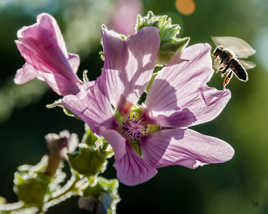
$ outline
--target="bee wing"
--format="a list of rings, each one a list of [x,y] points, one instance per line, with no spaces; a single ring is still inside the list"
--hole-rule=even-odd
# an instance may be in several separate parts
[[[229,49],[234,52],[235,55],[239,58],[246,58],[252,55],[256,52],[248,43],[241,39],[236,37],[212,37],[212,41],[214,42],[216,46],[222,46],[225,48]]]
[[[248,70],[248,69],[252,69],[257,66],[256,65],[256,64],[250,61],[246,60],[239,60],[243,67]]]

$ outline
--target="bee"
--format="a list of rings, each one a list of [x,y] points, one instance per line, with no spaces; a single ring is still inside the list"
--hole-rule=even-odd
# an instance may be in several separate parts
[[[216,47],[213,53],[213,57],[215,58],[214,62],[214,66],[216,70],[216,73],[221,72],[222,79],[225,75],[223,86],[224,89],[227,86],[234,74],[240,81],[247,82],[248,80],[248,74],[246,70],[254,68],[256,66],[253,62],[246,60],[240,60],[248,57],[254,55],[256,51],[251,47],[248,43],[241,39],[236,37],[212,37],[212,40],[216,46]]]

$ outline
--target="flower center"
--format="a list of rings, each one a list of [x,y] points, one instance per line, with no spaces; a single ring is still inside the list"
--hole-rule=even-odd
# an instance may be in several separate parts
[[[136,141],[140,141],[142,138],[142,137],[146,136],[146,126],[143,125],[138,122],[140,121],[135,120],[131,119],[133,120],[129,120],[122,123],[122,130],[123,134],[127,139]]]
[[[142,156],[141,141],[142,143],[143,138],[147,136],[160,130],[160,125],[151,123],[147,120],[142,108],[133,105],[131,109],[129,110],[128,114],[124,114],[118,111],[115,112],[115,118],[117,122],[117,130],[122,136],[126,138],[131,147],[141,156]]]

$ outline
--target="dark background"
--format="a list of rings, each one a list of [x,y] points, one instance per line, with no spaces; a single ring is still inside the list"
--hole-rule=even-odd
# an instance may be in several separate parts
[[[199,42],[210,42],[210,37],[214,35],[221,36],[234,36],[242,38],[250,43],[258,52],[252,59],[258,66],[254,69],[249,71],[249,81],[245,84],[234,78],[228,87],[232,90],[232,99],[221,115],[211,122],[194,128],[200,132],[223,139],[229,143],[235,148],[236,153],[232,161],[222,164],[205,166],[196,170],[192,170],[181,167],[169,167],[160,169],[158,175],[148,182],[135,187],[128,187],[121,184],[119,190],[122,200],[118,206],[118,213],[147,213],[164,214],[169,213],[192,214],[221,214],[225,213],[248,214],[264,214],[268,213],[268,75],[268,0],[196,0],[196,12],[190,16],[185,16],[179,13],[174,6],[176,0],[142,0],[144,12],[151,10],[156,14],[167,14],[173,18],[173,22],[181,24],[183,36],[190,36],[192,44]],[[44,135],[50,132],[58,132],[64,129],[79,133],[81,138],[83,130],[82,122],[65,116],[60,109],[48,109],[44,106],[58,98],[44,83],[34,81],[23,86],[15,86],[12,81],[15,73],[24,63],[15,46],[16,31],[24,25],[34,24],[36,15],[42,12],[49,12],[57,19],[64,35],[69,52],[79,53],[81,57],[80,77],[84,69],[89,70],[89,79],[95,79],[100,73],[103,63],[98,53],[101,49],[99,38],[100,23],[108,24],[115,11],[114,6],[117,0],[1,0],[0,6],[0,140],[1,145],[0,156],[0,194],[10,201],[16,201],[16,197],[13,191],[13,174],[18,166],[25,163],[36,164],[47,151]],[[48,214],[61,213],[87,213],[77,208],[76,199],[71,199],[49,210]],[[210,84],[218,88],[222,87],[222,79],[216,74]],[[110,165],[105,175],[110,178],[115,177],[115,171],[110,160]]]

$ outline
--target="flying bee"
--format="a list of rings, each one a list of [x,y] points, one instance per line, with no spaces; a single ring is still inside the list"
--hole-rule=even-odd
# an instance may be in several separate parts
[[[248,75],[246,70],[254,68],[256,66],[253,62],[246,60],[241,60],[241,58],[244,59],[255,54],[256,51],[246,42],[240,38],[232,37],[211,37],[216,47],[213,53],[214,58],[215,58],[214,62],[214,66],[216,70],[216,73],[221,72],[222,79],[225,75],[225,77],[223,85],[224,89],[228,84],[233,76],[233,73],[240,81],[247,82],[248,80]]]

